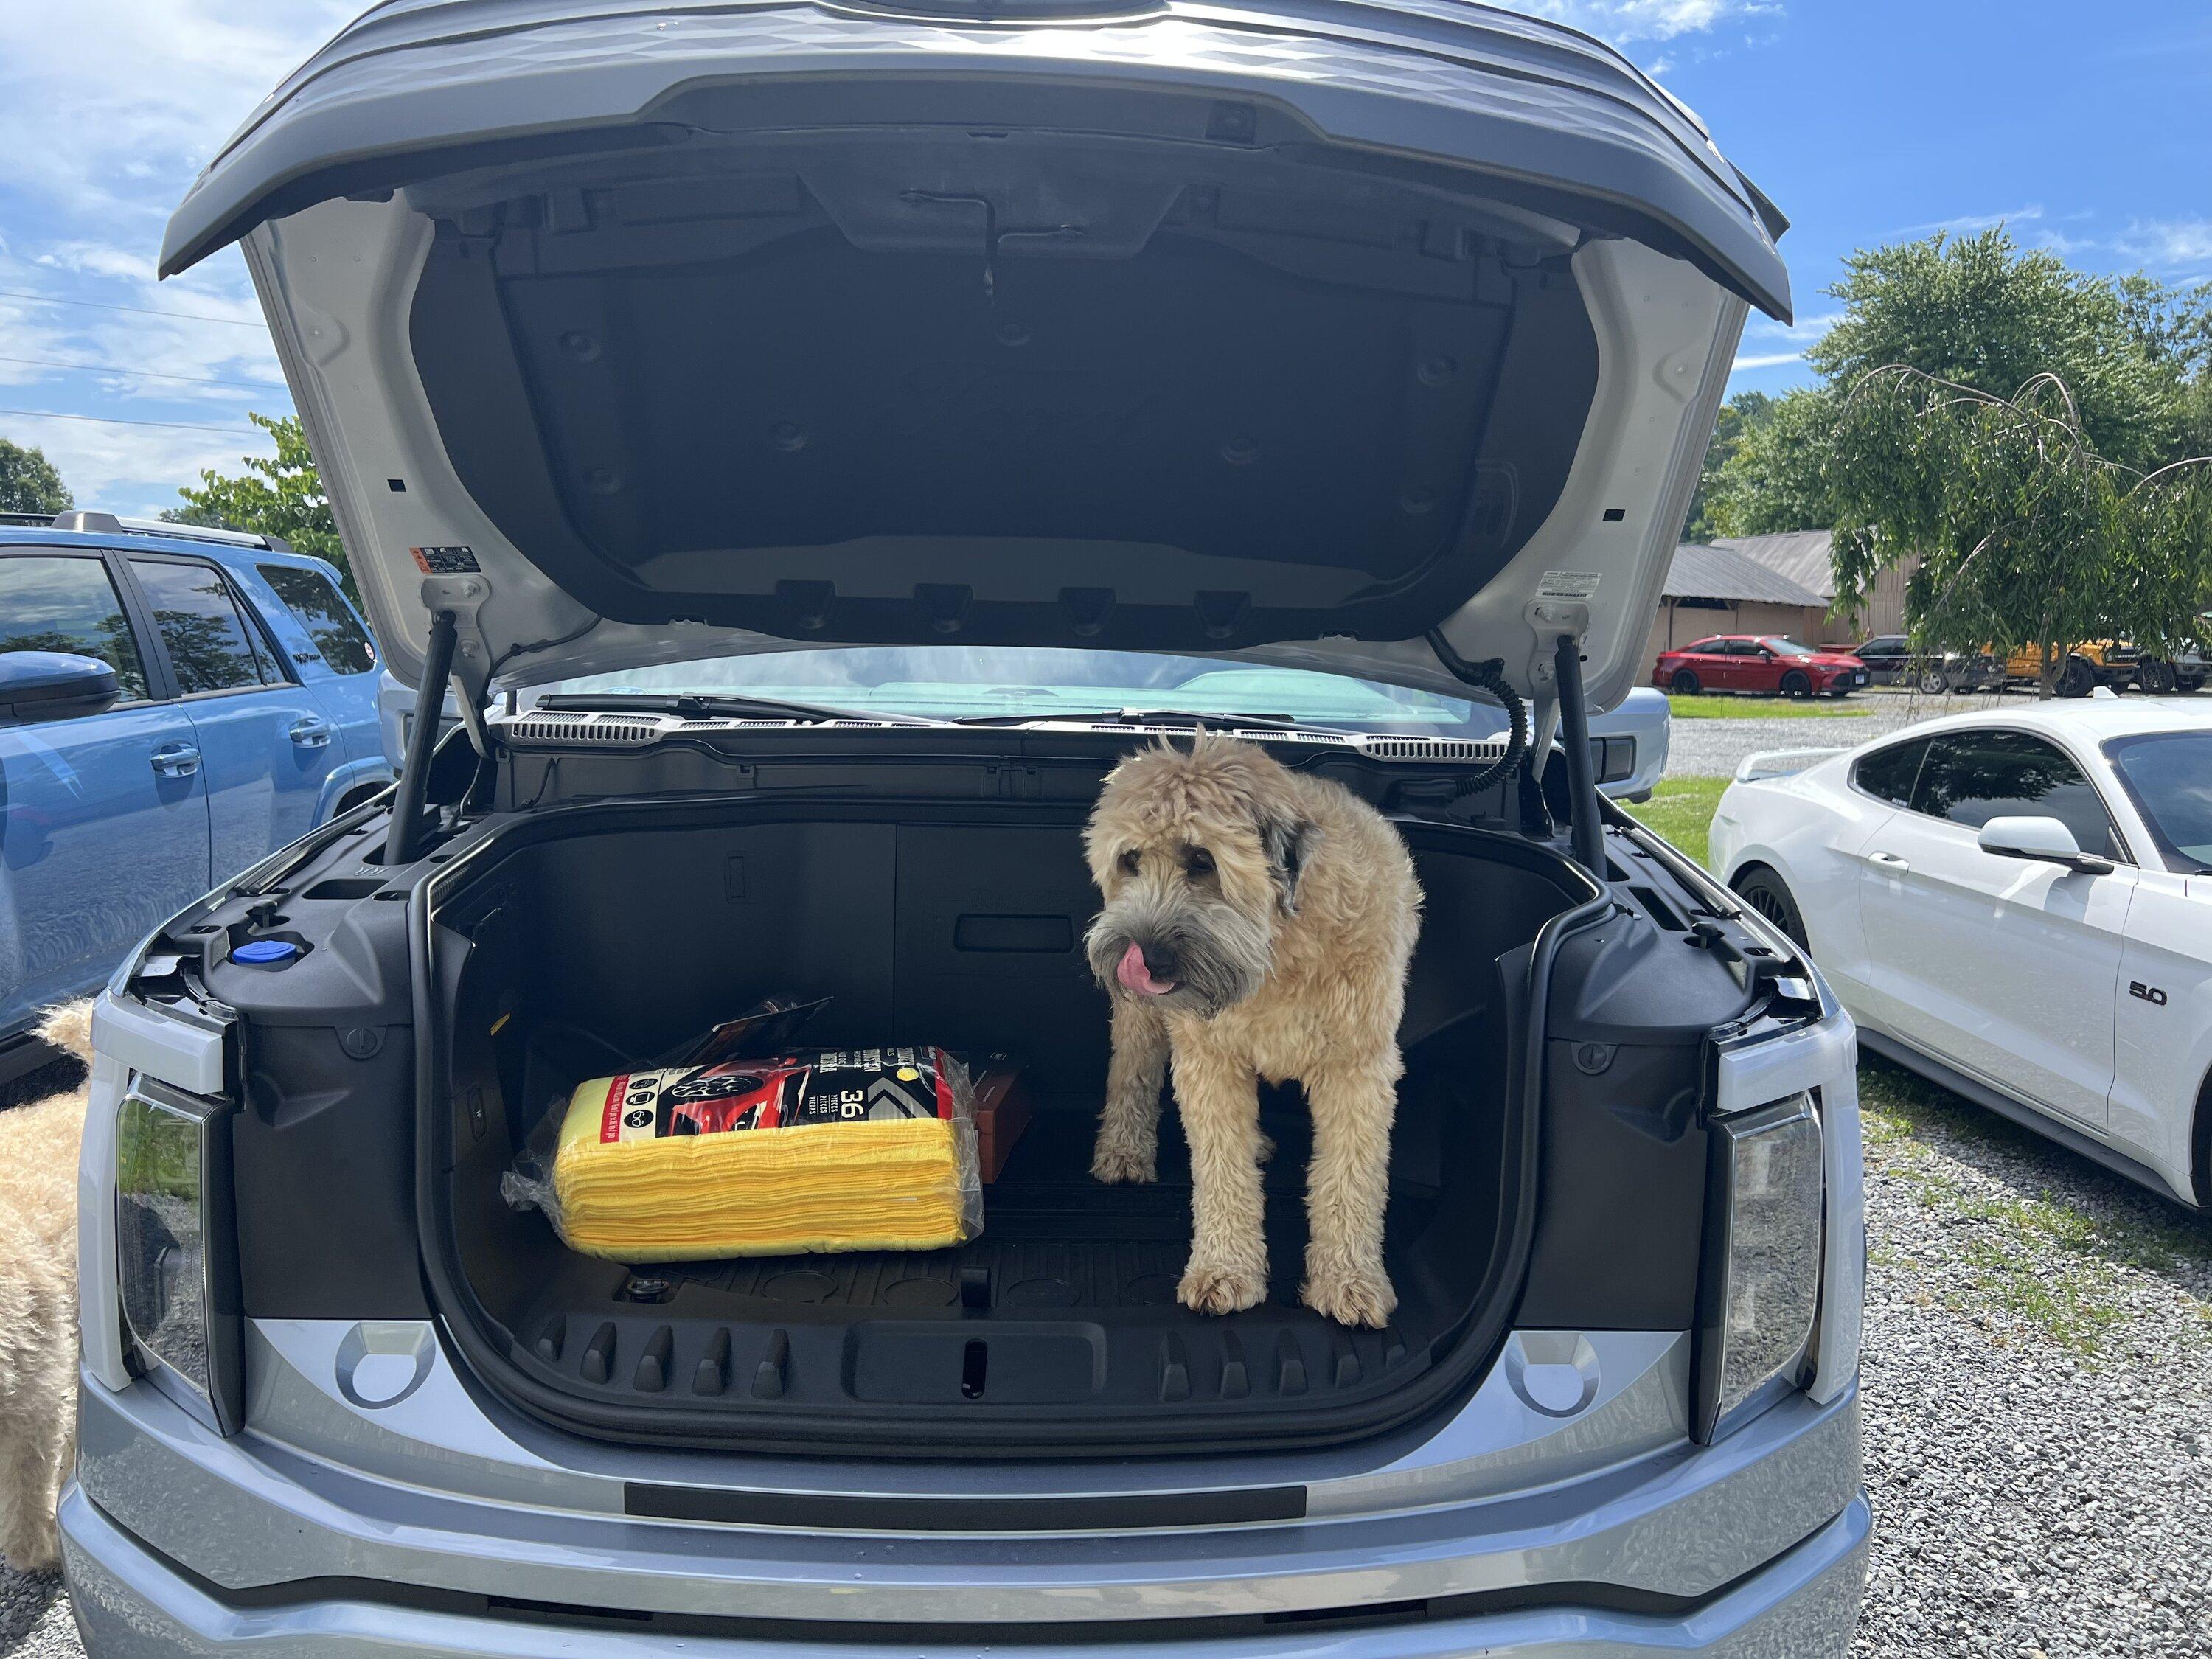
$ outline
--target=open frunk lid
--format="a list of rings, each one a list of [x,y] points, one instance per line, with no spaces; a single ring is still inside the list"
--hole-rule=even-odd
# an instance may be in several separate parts
[[[1034,1],[988,22],[906,7],[591,5],[579,0],[394,0],[373,9],[275,93],[199,179],[169,227],[165,275],[242,237],[369,611],[399,672],[418,662],[430,599],[462,610],[464,678],[538,681],[660,659],[805,644],[1059,645],[1260,658],[1446,688],[1428,630],[1541,695],[1558,629],[1585,629],[1589,693],[1605,706],[1631,684],[1748,303],[1788,314],[1774,214],[1681,110],[1621,58],[1571,30],[1444,0],[1247,10]]]

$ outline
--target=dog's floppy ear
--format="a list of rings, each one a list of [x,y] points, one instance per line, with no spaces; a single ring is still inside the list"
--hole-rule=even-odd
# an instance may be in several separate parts
[[[1297,914],[1297,891],[1303,872],[1321,837],[1319,827],[1300,817],[1263,815],[1260,821],[1260,837],[1271,872],[1278,887],[1284,913],[1293,915]]]

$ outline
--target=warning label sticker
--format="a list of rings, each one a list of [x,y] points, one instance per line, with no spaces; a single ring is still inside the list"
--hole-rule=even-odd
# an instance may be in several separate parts
[[[1587,600],[1594,595],[1601,580],[1601,573],[1548,570],[1543,572],[1540,582],[1539,599],[1549,600]]]
[[[409,551],[422,574],[434,575],[480,574],[480,567],[471,548],[465,545],[411,547]]]

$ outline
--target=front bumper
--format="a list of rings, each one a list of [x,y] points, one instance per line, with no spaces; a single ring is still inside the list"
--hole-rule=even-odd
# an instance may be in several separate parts
[[[79,1476],[62,1513],[71,1594],[92,1653],[549,1654],[556,1651],[852,1654],[1200,1650],[1218,1655],[1698,1652],[1814,1656],[1844,1653],[1856,1613],[1867,1536],[1855,1389],[1824,1402],[1793,1395],[1711,1448],[1683,1439],[1684,1339],[1597,1334],[1609,1379],[1583,1417],[1553,1420],[1541,1449],[1520,1437],[1505,1375],[1492,1378],[1454,1421],[1402,1445],[1376,1443],[1296,1460],[1308,1502],[1304,1521],[1065,1533],[853,1532],[641,1520],[624,1513],[623,1480],[658,1473],[757,1484],[770,1465],[568,1441],[506,1419],[438,1362],[390,1403],[368,1408],[326,1394],[313,1377],[351,1349],[305,1323],[257,1349],[252,1427],[226,1439],[142,1382],[113,1390],[88,1375],[81,1394]],[[810,1490],[862,1483],[929,1504],[927,1483],[974,1479],[974,1471],[806,1463]],[[988,1474],[992,1490],[1066,1481],[1068,1471],[1011,1465]]]
[[[1567,1603],[1450,1617],[1405,1616],[1209,1638],[1199,1625],[1119,1640],[1093,1626],[1010,1641],[983,1630],[939,1641],[886,1631],[880,1638],[865,1624],[801,1632],[733,1617],[721,1635],[695,1621],[666,1629],[554,1606],[477,1597],[477,1606],[399,1594],[370,1598],[308,1583],[295,1599],[238,1601],[219,1596],[122,1531],[72,1484],[61,1507],[72,1605],[92,1659],[171,1659],[252,1652],[264,1659],[361,1659],[377,1655],[528,1659],[582,1651],[613,1656],[686,1656],[686,1659],[761,1659],[787,1654],[817,1659],[882,1659],[892,1653],[939,1659],[977,1652],[981,1636],[997,1655],[1096,1658],[1114,1652],[1201,1651],[1218,1659],[1275,1659],[1356,1651],[1364,1659],[1601,1659],[1605,1656],[1693,1654],[1755,1659],[1816,1659],[1848,1651],[1862,1602],[1871,1522],[1867,1498],[1856,1494],[1841,1514],[1778,1559],[1684,1614],[1660,1616]]]

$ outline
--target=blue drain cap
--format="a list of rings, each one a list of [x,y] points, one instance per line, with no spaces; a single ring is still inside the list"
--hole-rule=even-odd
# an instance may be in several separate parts
[[[249,941],[237,947],[232,953],[232,960],[256,966],[274,967],[287,964],[299,955],[299,947],[290,941],[276,939],[261,939]]]

